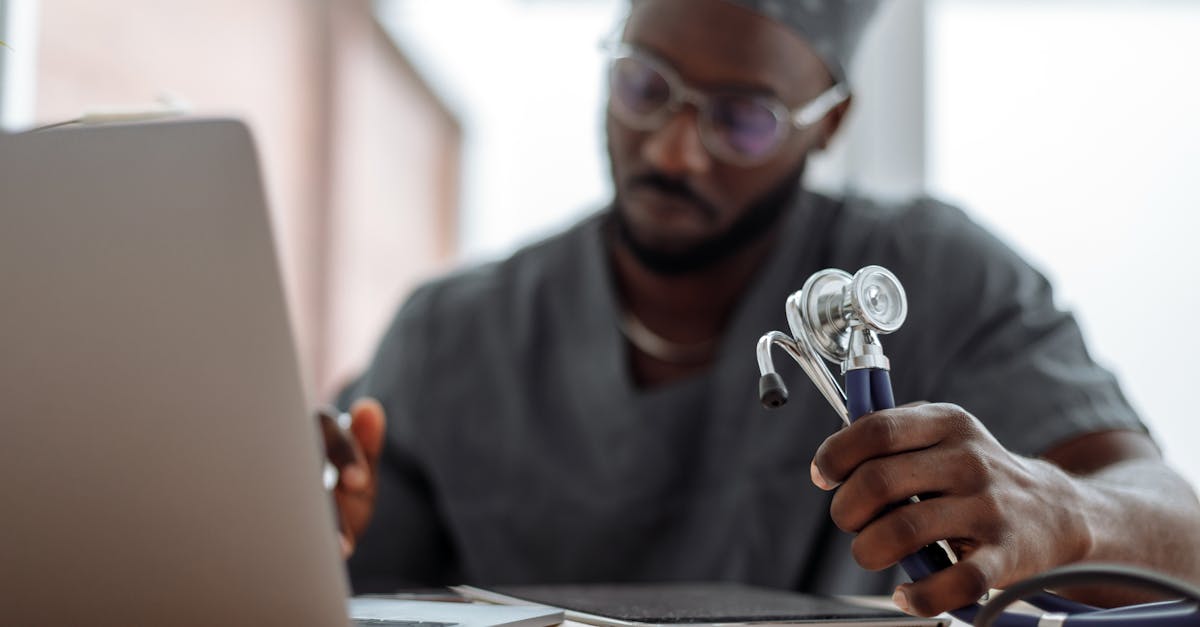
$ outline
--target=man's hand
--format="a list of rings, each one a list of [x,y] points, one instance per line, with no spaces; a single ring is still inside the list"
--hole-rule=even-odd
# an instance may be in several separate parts
[[[1091,539],[1076,481],[1050,462],[1017,456],[1004,449],[975,417],[956,405],[925,404],[872,413],[829,437],[818,450],[811,465],[814,484],[828,491],[841,485],[831,504],[831,516],[841,530],[858,534],[852,544],[854,558],[862,567],[873,570],[886,568],[926,545],[946,538],[958,554],[959,563],[919,581],[898,587],[894,599],[899,607],[911,613],[928,616],[974,603],[991,588],[1003,586],[1055,566],[1083,559],[1089,554]],[[922,497],[918,504],[904,502],[913,494]],[[901,506],[885,513],[889,506],[903,502]]]
[[[353,553],[356,543],[365,530],[372,514],[376,492],[377,469],[384,439],[385,417],[383,407],[375,399],[360,399],[353,404],[350,411],[351,423],[348,431],[339,427],[335,417],[324,411],[318,412],[328,460],[338,469],[339,477],[333,492],[339,520],[339,532],[343,558],[347,558]]]

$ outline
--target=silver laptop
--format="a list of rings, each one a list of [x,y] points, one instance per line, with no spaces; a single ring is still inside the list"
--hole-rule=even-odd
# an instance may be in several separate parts
[[[245,126],[232,120],[195,120],[134,125],[66,128],[0,138],[0,623],[18,625],[347,625],[347,588],[336,544],[332,508],[321,482],[321,449],[301,383],[253,144]],[[363,599],[364,617],[381,624],[403,608]],[[465,610],[448,614],[466,625],[490,620]],[[542,611],[536,625],[557,623],[562,614]]]

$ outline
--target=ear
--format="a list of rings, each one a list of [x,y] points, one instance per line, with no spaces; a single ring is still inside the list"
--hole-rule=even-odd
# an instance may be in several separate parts
[[[836,135],[843,123],[847,114],[850,110],[854,97],[852,94],[832,109],[830,111],[820,123],[820,137],[816,147],[817,150],[826,150],[828,146]]]

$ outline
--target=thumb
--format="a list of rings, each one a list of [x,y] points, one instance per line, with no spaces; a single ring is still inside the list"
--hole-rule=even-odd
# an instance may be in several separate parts
[[[364,398],[356,401],[350,409],[351,419],[350,429],[363,452],[369,464],[373,467],[378,460],[382,451],[385,428],[385,413],[381,404],[373,398]]]

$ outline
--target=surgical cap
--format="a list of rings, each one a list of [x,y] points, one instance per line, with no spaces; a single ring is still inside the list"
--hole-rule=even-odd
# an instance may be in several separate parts
[[[781,23],[795,31],[810,44],[823,60],[836,81],[848,82],[847,69],[864,31],[878,5],[878,0],[726,0],[757,12]]]

